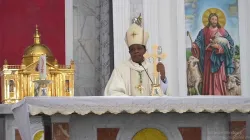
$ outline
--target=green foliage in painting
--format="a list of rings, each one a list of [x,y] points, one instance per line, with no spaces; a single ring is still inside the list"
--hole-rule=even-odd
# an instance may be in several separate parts
[[[186,53],[186,59],[188,62],[188,59],[192,54],[191,50],[187,50]]]
[[[235,52],[234,59],[240,59],[240,45],[235,45]]]

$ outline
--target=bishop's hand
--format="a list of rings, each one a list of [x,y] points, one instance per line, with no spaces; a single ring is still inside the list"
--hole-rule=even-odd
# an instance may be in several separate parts
[[[157,72],[160,72],[161,80],[164,80],[165,78],[165,67],[164,66],[160,61],[157,65]]]

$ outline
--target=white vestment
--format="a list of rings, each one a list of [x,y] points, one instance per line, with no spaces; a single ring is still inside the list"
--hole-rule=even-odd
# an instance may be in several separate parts
[[[151,86],[152,82],[151,82],[142,66],[141,66],[137,63],[134,62],[130,59],[122,64],[122,65],[114,69],[110,78],[106,86],[104,95],[107,96],[150,96],[151,92]],[[142,64],[147,71],[151,79],[153,80],[153,64],[150,63],[146,61],[145,60]],[[161,90],[162,88],[163,93],[166,93],[167,87],[167,80],[165,83],[160,80]],[[140,84],[141,82],[142,88],[142,92],[137,88]],[[140,74],[138,73],[141,73],[141,81],[140,78]]]

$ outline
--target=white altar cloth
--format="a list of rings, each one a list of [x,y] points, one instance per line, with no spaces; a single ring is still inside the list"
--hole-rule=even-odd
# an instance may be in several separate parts
[[[82,115],[93,113],[99,115],[106,113],[111,113],[116,114],[125,112],[132,114],[139,112],[149,113],[158,112],[164,113],[173,112],[181,113],[188,112],[192,112],[196,113],[203,112],[208,112],[212,113],[219,112],[224,112],[229,113],[237,111],[244,113],[250,112],[250,98],[243,97],[227,96],[201,96],[179,97],[168,97],[170,96],[156,97],[149,96],[143,97],[135,97],[127,96],[129,97],[109,96],[87,96],[83,97],[27,97],[18,103],[13,105],[12,109],[15,120],[22,138],[26,140],[32,140],[32,137],[30,129],[30,122],[29,115],[36,115],[41,114],[52,115],[58,113],[65,115],[69,115],[75,113]]]
[[[0,114],[3,114],[1,115],[6,114],[12,114],[12,110],[11,112],[12,105],[8,104],[0,104]]]

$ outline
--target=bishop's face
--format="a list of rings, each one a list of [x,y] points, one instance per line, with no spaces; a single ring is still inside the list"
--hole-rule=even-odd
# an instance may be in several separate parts
[[[144,55],[143,57],[144,53],[145,55],[146,49],[143,45],[138,44],[134,44],[129,47],[129,51],[132,61],[136,63],[140,63],[144,61]]]

